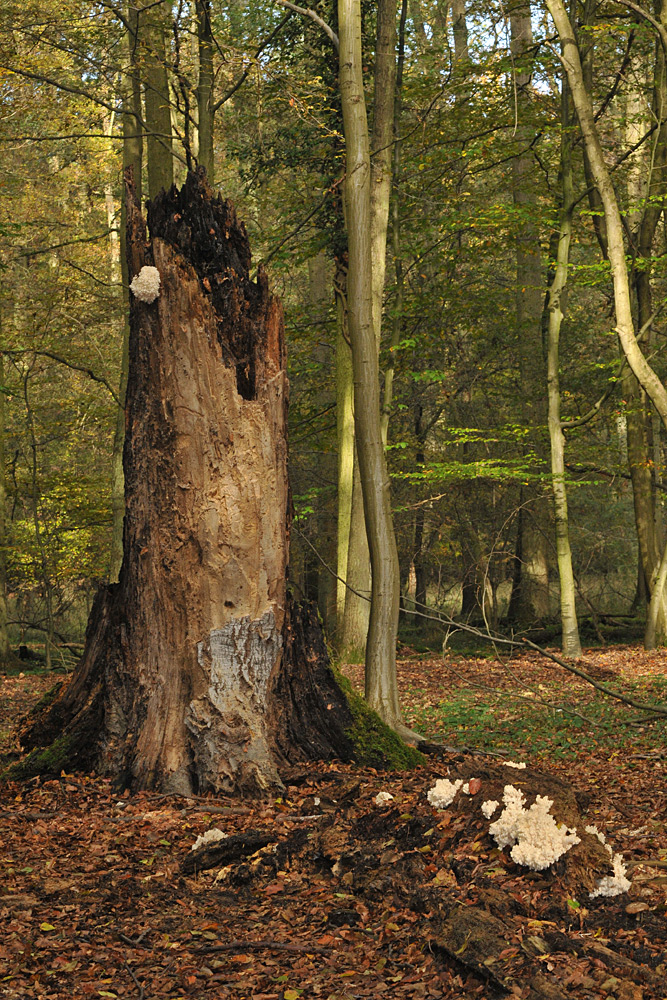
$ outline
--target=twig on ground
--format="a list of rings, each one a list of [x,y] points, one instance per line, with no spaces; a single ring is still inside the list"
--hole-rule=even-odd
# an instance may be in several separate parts
[[[145,991],[143,987],[139,982],[136,976],[128,963],[124,961],[124,967],[131,977],[134,983],[139,991],[139,1000],[144,1000],[145,995]]]
[[[303,945],[266,940],[244,941],[238,940],[229,943],[194,949],[199,953],[206,953],[245,950],[266,950],[312,954],[330,954],[331,948],[320,946]]]

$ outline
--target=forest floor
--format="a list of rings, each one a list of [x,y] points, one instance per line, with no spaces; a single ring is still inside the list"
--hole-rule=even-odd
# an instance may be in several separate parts
[[[225,998],[263,1000],[390,998],[518,997],[551,999],[667,1000],[667,737],[665,722],[641,721],[646,712],[610,703],[586,684],[533,652],[501,663],[486,658],[416,657],[406,653],[398,672],[408,721],[446,746],[413,773],[386,773],[335,764],[293,768],[283,774],[287,791],[280,797],[257,801],[215,797],[190,799],[154,794],[117,794],[106,779],[66,774],[19,784],[0,783],[0,997],[15,998]],[[553,813],[580,833],[583,841],[543,872],[517,865],[492,839],[480,807],[483,799],[501,798],[506,782],[523,789],[529,804],[540,791],[554,799]],[[584,670],[639,701],[667,701],[667,657],[630,646],[586,652]],[[0,677],[0,755],[14,752],[16,720],[52,685],[53,677],[30,675]],[[623,895],[590,897],[590,891],[612,868],[600,842],[581,828],[594,823],[623,858],[633,885]],[[470,795],[459,793],[450,808],[436,811],[425,798],[435,779],[447,776],[468,781]],[[210,848],[207,858],[191,849],[197,836],[216,826],[231,838]],[[359,685],[362,669],[351,665],[344,670]],[[395,797],[384,806],[374,801],[381,790]],[[261,846],[250,856],[250,831]],[[528,767],[508,770],[507,757]],[[189,875],[195,857],[201,870]]]

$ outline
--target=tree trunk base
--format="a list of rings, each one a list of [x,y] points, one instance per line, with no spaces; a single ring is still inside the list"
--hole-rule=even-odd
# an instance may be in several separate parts
[[[245,229],[229,202],[213,195],[202,173],[190,174],[183,188],[161,193],[148,207],[150,237],[127,175],[127,246],[129,274],[148,280],[148,296],[139,278],[131,304],[124,463],[126,508],[122,570],[118,583],[101,589],[91,611],[84,655],[68,686],[29,720],[21,734],[22,745],[33,753],[16,767],[45,771],[94,769],[126,787],[149,788],[186,795],[208,791],[257,793],[279,786],[282,764],[316,759],[406,764],[403,745],[395,734],[379,736],[383,725],[339,687],[331,670],[319,619],[311,608],[294,603],[287,587],[291,504],[287,467],[287,384],[282,311],[261,268],[256,282],[250,278],[251,253]],[[359,742],[358,733],[374,735]]]

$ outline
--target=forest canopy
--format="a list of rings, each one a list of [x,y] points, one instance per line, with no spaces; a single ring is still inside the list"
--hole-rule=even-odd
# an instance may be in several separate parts
[[[359,37],[370,171],[369,321],[375,337],[380,424],[400,576],[402,638],[417,645],[442,643],[442,617],[562,639],[564,651],[577,656],[581,632],[591,640],[645,632],[649,646],[665,637],[663,491],[665,429],[661,409],[667,147],[665,125],[667,9],[627,2],[563,4],[406,1],[360,5]],[[349,202],[351,134],[337,49],[346,39],[340,6],[325,0],[306,9],[285,2],[9,3],[0,13],[0,233],[0,456],[4,478],[0,495],[0,627],[3,655],[26,645],[52,665],[78,652],[96,586],[119,575],[123,514],[122,453],[129,283],[124,251],[123,168],[133,163],[141,197],[152,198],[199,164],[245,222],[257,267],[262,262],[284,307],[290,382],[290,472],[294,509],[289,583],[297,595],[316,600],[328,635],[342,656],[364,656],[371,577],[362,501],[366,434],[355,451],[352,357],[358,286]],[[640,378],[618,303],[625,279],[629,335],[656,383]]]

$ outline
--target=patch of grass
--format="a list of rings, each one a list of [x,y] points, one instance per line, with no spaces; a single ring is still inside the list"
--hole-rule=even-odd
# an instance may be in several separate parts
[[[639,743],[647,747],[664,747],[667,734],[667,719],[631,724],[640,713],[620,703],[597,696],[580,705],[553,709],[535,702],[521,701],[471,688],[460,688],[453,699],[425,708],[417,708],[412,713],[416,729],[429,738],[450,744],[512,754],[527,753],[533,756],[555,759],[575,757],[581,753],[603,748],[617,749],[624,743]],[[667,689],[667,679],[650,677],[650,685],[641,692],[657,702]]]

